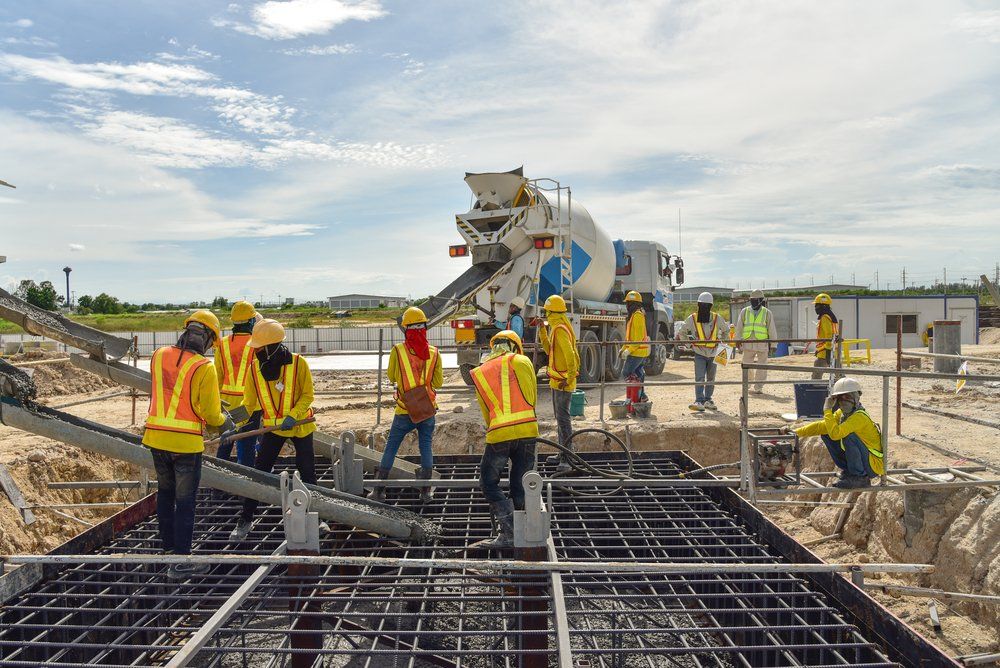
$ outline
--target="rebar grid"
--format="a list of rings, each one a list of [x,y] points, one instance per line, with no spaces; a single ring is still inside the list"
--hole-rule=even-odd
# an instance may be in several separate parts
[[[553,615],[549,574],[368,566],[362,569],[330,566],[294,578],[280,565],[249,595],[198,654],[192,666],[283,666],[312,655],[298,641],[316,633],[295,624],[305,616],[318,623],[322,638],[315,665],[377,667],[558,665],[556,626],[566,624],[575,662],[610,668],[638,666],[892,665],[884,651],[866,641],[844,612],[824,601],[800,576],[771,574],[649,575],[638,573],[562,573],[566,619]],[[167,581],[164,566],[82,564],[68,569],[13,600],[0,611],[0,665],[164,665],[250,575],[253,566],[216,566],[208,576],[181,583]],[[782,560],[755,540],[732,516],[698,488],[652,489],[637,487],[606,497],[584,497],[553,489],[553,543],[559,559],[601,562],[659,561],[663,562],[774,563]],[[339,526],[322,538],[321,553],[406,558],[485,558],[491,554],[468,546],[492,533],[487,504],[478,489],[440,488],[423,512],[444,525],[444,535],[435,545],[415,546]],[[227,540],[240,506],[235,497],[201,492],[194,552],[271,553],[284,539],[278,508],[263,508],[248,541],[237,547]],[[101,552],[156,553],[156,518],[148,518],[102,548]],[[469,479],[479,474],[475,457],[439,457],[437,467],[445,478]],[[680,470],[670,453],[645,453],[635,461],[638,472],[671,476]],[[415,490],[389,488],[388,501],[413,509],[419,508]],[[620,457],[595,453],[584,456],[599,466],[621,466]],[[321,483],[333,481],[330,466],[317,461]]]

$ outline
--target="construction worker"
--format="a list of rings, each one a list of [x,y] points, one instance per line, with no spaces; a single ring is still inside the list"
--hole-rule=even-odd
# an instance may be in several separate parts
[[[443,372],[441,358],[437,348],[428,344],[426,327],[428,318],[419,307],[410,307],[404,312],[401,323],[405,334],[405,341],[392,347],[386,376],[396,385],[396,409],[381,461],[376,473],[378,479],[387,479],[399,448],[405,436],[416,429],[421,464],[417,474],[418,479],[429,480],[433,473],[432,445],[436,411],[435,390],[443,385]],[[425,503],[431,500],[431,487],[421,487],[421,500]],[[385,488],[375,488],[372,498],[378,501],[384,500]],[[406,405],[409,398],[413,406]]]
[[[471,372],[479,405],[486,427],[486,444],[480,466],[480,486],[490,505],[491,512],[499,528],[499,535],[483,545],[490,548],[505,548],[513,545],[513,511],[524,509],[525,495],[522,476],[534,466],[536,440],[539,434],[535,408],[537,396],[537,383],[533,362],[524,355],[520,337],[510,329],[497,333],[491,340],[491,354],[485,362]],[[506,497],[500,489],[501,473],[510,460],[509,482],[510,498]]]
[[[624,360],[622,375],[629,384],[627,388],[627,396],[629,403],[629,412],[634,413],[634,404],[649,401],[643,387],[645,377],[645,364],[650,353],[650,347],[643,302],[641,294],[636,291],[629,291],[624,298],[628,314],[626,328],[625,343],[622,347],[619,354]]]
[[[524,320],[521,314],[525,306],[525,300],[518,296],[511,299],[508,308],[508,317],[506,323],[497,323],[504,329],[514,331],[523,341],[524,335]]]
[[[696,312],[689,315],[676,335],[677,339],[686,338],[693,341],[692,346],[694,351],[695,375],[696,382],[708,384],[695,386],[695,402],[688,406],[694,412],[718,409],[712,399],[717,368],[716,356],[718,352],[719,344],[709,342],[725,339],[730,326],[725,319],[712,311],[714,299],[710,292],[701,292],[698,297]]]
[[[831,297],[825,293],[819,293],[814,300],[814,308],[818,318],[816,338],[821,340],[816,343],[814,367],[825,368],[832,366],[835,352],[830,341],[839,334],[839,325],[838,320],[831,307],[832,301]],[[813,371],[812,380],[823,379],[825,374],[821,371]]]
[[[850,489],[869,486],[871,478],[884,474],[885,470],[880,429],[861,404],[862,389],[858,381],[847,376],[836,382],[824,404],[824,418],[793,430],[800,437],[820,435],[834,462],[841,471],[840,479],[832,485],[839,488]]]
[[[749,305],[743,308],[738,316],[735,331],[735,337],[743,353],[743,361],[749,363],[766,364],[768,359],[770,344],[763,341],[777,337],[773,315],[764,304],[764,293],[758,289],[751,292]],[[763,384],[767,376],[766,368],[748,371],[749,380],[755,384],[749,391],[755,394],[763,394]]]
[[[557,423],[560,444],[565,448],[572,449],[571,438],[573,432],[570,411],[570,404],[572,393],[576,388],[580,365],[580,360],[573,326],[566,314],[568,308],[565,301],[560,295],[550,295],[543,304],[548,327],[540,327],[540,345],[548,354],[547,372],[552,398],[554,416]],[[561,456],[549,457],[548,463],[559,463],[559,470],[565,471],[571,468],[567,460]]]
[[[922,343],[927,347],[929,352],[932,352],[934,323],[932,321],[926,324],[921,336]]]
[[[270,473],[286,440],[291,442],[295,450],[296,467],[304,483],[316,484],[313,434],[316,430],[315,423],[306,421],[313,417],[314,386],[310,369],[304,358],[291,352],[283,344],[286,330],[278,321],[263,318],[254,325],[249,345],[255,350],[241,405],[251,414],[261,410],[261,428],[278,428],[261,436],[254,468]],[[236,527],[229,536],[231,540],[239,542],[247,538],[258,503],[256,499],[244,499],[242,510]]]
[[[222,411],[218,385],[212,363],[204,354],[220,337],[219,319],[211,311],[200,310],[191,314],[184,322],[184,330],[175,345],[158,348],[153,354],[150,365],[151,381],[151,398],[142,443],[150,449],[157,479],[157,516],[161,548],[165,554],[190,554],[192,549],[197,491],[199,487],[204,446],[203,432],[206,426],[228,431],[235,429],[232,419]],[[168,571],[168,576],[176,579],[208,573],[209,564],[173,564]]]
[[[233,323],[232,334],[221,338],[215,349],[215,365],[223,405],[228,411],[241,404],[253,356],[253,349],[249,344],[254,324],[260,316],[252,305],[245,301],[238,301],[232,306],[231,317]],[[255,461],[257,437],[253,436],[235,441],[238,463],[245,466],[252,467]],[[220,443],[216,457],[231,462],[233,440],[226,440]],[[256,412],[240,429],[240,433],[260,429],[260,412]]]

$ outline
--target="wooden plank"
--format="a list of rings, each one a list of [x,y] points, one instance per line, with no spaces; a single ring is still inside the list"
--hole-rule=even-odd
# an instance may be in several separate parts
[[[22,493],[6,467],[0,463],[0,485],[14,506],[21,515],[25,525],[29,525],[35,522],[35,516],[32,511],[28,508]]]

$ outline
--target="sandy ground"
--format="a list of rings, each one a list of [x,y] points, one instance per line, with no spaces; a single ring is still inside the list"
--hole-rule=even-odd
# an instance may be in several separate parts
[[[651,420],[611,420],[607,410],[603,426],[627,439],[633,449],[681,449],[705,465],[737,461],[739,385],[719,385],[714,396],[719,411],[694,414],[686,408],[693,399],[693,387],[646,387],[654,406]],[[47,481],[136,478],[137,472],[74,448],[0,426],[0,462],[8,466],[30,503],[76,502],[123,499],[120,492],[71,492],[47,490]],[[980,460],[1000,473],[1000,430],[903,408],[901,436],[895,434],[895,384],[890,385],[889,460],[891,466],[941,466]],[[375,372],[316,370],[316,410],[319,429],[334,435],[352,428],[363,442],[372,437],[380,450],[392,417],[391,388],[385,385],[380,424],[376,425]],[[936,635],[929,627],[926,599],[874,595],[881,602],[952,654],[999,650],[997,616],[978,609],[959,612],[939,603],[944,632]],[[446,371],[445,390],[440,395],[434,451],[441,454],[481,453],[484,430],[477,405],[456,371]],[[969,384],[957,395],[953,383],[931,381],[903,381],[902,400],[993,421],[999,420],[1000,384]],[[26,528],[6,498],[0,498],[0,552],[46,550],[84,529],[83,525],[40,510],[38,523]],[[873,502],[867,530],[813,548],[822,557],[830,561],[899,560],[890,548],[895,524],[903,520],[876,509]],[[35,370],[43,401],[53,406],[116,391],[105,381],[62,364]],[[749,412],[752,426],[788,424],[782,415],[795,412],[792,387],[785,384],[766,386],[765,395],[750,395]],[[65,410],[114,427],[129,428],[132,422],[132,399],[121,396]],[[822,513],[783,509],[768,511],[772,518],[801,541],[827,534]],[[879,421],[881,414],[881,378],[861,378],[866,409]],[[983,345],[962,348],[968,354],[1000,359],[1000,330],[985,331]],[[664,373],[650,382],[692,380],[692,360],[669,361]],[[574,428],[599,427],[600,390],[589,390],[585,417],[575,419]],[[538,400],[542,436],[555,437],[549,394],[543,390]],[[872,368],[895,368],[895,351],[875,351]],[[741,373],[738,363],[719,368],[718,381],[739,381]],[[603,437],[582,438],[579,447],[585,450],[608,449]],[[976,589],[956,583],[953,591],[985,591],[996,583],[984,576]],[[806,375],[772,371],[770,380],[807,380]],[[971,373],[1000,373],[1000,365],[971,364]],[[113,511],[74,511],[82,519],[92,522]],[[780,362],[805,367],[811,365],[811,356],[791,356]],[[813,457],[813,470],[831,468],[824,451]],[[604,402],[624,397],[624,387],[607,387]],[[404,442],[401,455],[416,455],[415,433]],[[140,398],[136,416],[141,423],[146,407]],[[360,392],[357,396],[331,396],[323,392]],[[936,543],[925,551],[925,559],[940,552]],[[995,563],[996,579],[1000,582],[1000,556]],[[959,454],[944,455],[927,444]],[[938,585],[909,579],[908,584]],[[991,492],[969,492],[973,495],[995,495]],[[931,369],[931,362],[923,361],[924,370]],[[912,551],[904,555],[912,561],[916,555]]]

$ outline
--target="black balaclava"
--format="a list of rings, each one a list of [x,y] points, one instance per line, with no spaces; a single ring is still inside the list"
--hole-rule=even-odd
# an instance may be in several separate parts
[[[252,319],[248,321],[243,323],[234,323],[231,331],[235,334],[251,334],[254,326],[256,323],[256,319]]]
[[[643,310],[644,306],[642,302],[627,302],[627,312],[629,316],[630,316],[637,311]]]
[[[842,415],[845,419],[856,411],[861,408],[861,392],[851,393],[840,395],[837,398],[835,409],[838,408],[842,411]]]
[[[830,305],[824,304],[815,304],[815,311],[817,316],[821,317],[824,315],[828,315],[833,323],[837,323],[838,321],[837,317],[833,312]]]
[[[204,355],[214,342],[214,334],[207,328],[199,323],[190,323],[182,333],[177,342],[176,347],[195,353],[199,355]]]
[[[266,381],[276,381],[280,376],[282,367],[292,362],[292,355],[288,349],[281,343],[274,343],[257,350],[255,354],[260,365],[262,375]]]
[[[698,322],[707,323],[711,321],[712,307],[714,305],[707,303],[699,302],[697,306],[698,306],[697,316],[696,317]]]
[[[763,298],[750,298],[750,304],[753,310],[757,311],[763,306],[764,300]]]

